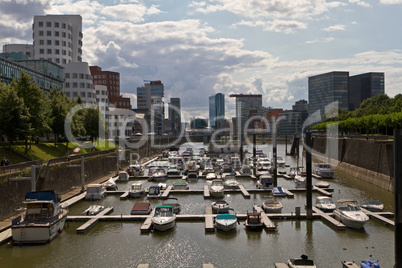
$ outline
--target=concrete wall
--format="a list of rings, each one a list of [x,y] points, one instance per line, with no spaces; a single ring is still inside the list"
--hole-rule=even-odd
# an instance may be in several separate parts
[[[325,157],[321,157],[317,154],[313,155],[326,163],[328,155],[331,159],[331,163],[335,168],[336,172],[341,173],[345,173],[359,179],[378,186],[387,190],[393,191],[392,183],[393,169],[393,147],[392,142],[386,141],[367,140],[361,139],[353,139],[329,137],[314,137],[313,145],[313,149],[321,153],[325,154]]]

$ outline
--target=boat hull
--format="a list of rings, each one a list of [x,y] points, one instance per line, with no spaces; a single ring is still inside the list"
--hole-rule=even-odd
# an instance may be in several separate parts
[[[213,197],[217,198],[225,196],[224,195],[224,190],[215,190],[211,189],[210,191],[210,195]]]
[[[50,241],[63,231],[67,216],[68,212],[63,212],[59,217],[59,218],[51,223],[30,223],[24,224],[24,223],[17,225],[12,225],[11,229],[12,231],[12,235],[13,243],[23,244],[45,243]]]
[[[227,232],[232,230],[236,228],[237,220],[216,220],[215,223],[215,227],[220,230]]]
[[[135,198],[143,197],[145,193],[145,191],[143,190],[141,191],[130,191],[129,194],[130,197]]]
[[[360,229],[364,227],[364,225],[367,221],[367,219],[363,219],[359,220],[353,219],[346,216],[339,212],[340,211],[335,210],[333,213],[333,214],[335,218],[346,226],[350,228],[356,229]]]
[[[175,225],[175,217],[173,217],[169,219],[158,219],[158,217],[152,219],[153,228],[159,231],[165,231],[170,229],[174,227]]]

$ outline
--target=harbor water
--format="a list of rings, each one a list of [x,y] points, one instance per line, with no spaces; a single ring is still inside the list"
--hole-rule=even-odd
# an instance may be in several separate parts
[[[148,263],[152,267],[202,267],[202,263],[213,263],[217,267],[274,267],[275,262],[285,262],[289,259],[305,254],[315,261],[317,267],[342,267],[341,261],[346,260],[358,263],[365,259],[378,260],[382,267],[394,267],[394,232],[392,227],[388,227],[374,219],[370,219],[361,230],[349,229],[339,230],[320,219],[308,220],[281,219],[273,222],[278,226],[276,231],[251,232],[245,229],[244,222],[240,222],[235,231],[227,233],[218,231],[206,233],[203,221],[177,222],[174,229],[164,232],[153,231],[142,235],[140,229],[142,222],[99,222],[85,234],[77,234],[76,229],[84,222],[67,222],[63,233],[49,243],[42,245],[30,245],[18,246],[8,243],[0,246],[0,267],[135,267],[141,263]],[[336,177],[328,180],[333,191],[333,200],[345,198],[354,199],[360,203],[372,200],[381,200],[385,207],[384,211],[393,212],[393,194],[377,187],[350,178]],[[79,215],[91,205],[97,204],[107,207],[115,207],[112,215],[129,214],[134,203],[147,198],[120,200],[120,195],[108,195],[105,199],[98,201],[82,201],[70,207],[70,215]],[[251,199],[245,199],[240,192],[225,194],[225,199],[236,213],[243,214],[252,210],[252,205],[260,205],[268,198],[272,197],[270,193],[251,193]],[[171,194],[170,197],[177,197],[182,208],[180,214],[204,214],[204,208],[216,199],[204,199],[203,194]],[[283,205],[282,213],[294,212],[296,207],[301,207],[303,213],[307,195],[303,192],[294,192],[294,198],[276,197]],[[285,144],[278,144],[278,155],[284,157],[288,165],[296,166],[296,158],[285,155]],[[204,178],[189,184],[190,189],[202,190],[204,185],[208,183]],[[246,189],[255,188],[255,181],[240,177],[239,181]],[[294,188],[294,181],[278,178],[278,185],[289,189]],[[181,145],[181,151],[192,145],[196,154],[203,145],[199,143]],[[272,155],[272,144],[258,145],[268,156]],[[119,191],[128,190],[133,180],[118,184]],[[162,200],[149,200],[153,207],[162,203]],[[143,180],[144,186],[147,187],[156,183]],[[168,179],[167,184],[171,186],[176,179]],[[313,192],[313,203],[318,193]],[[252,147],[247,147],[248,152],[252,152]],[[313,185],[318,180],[313,178]]]

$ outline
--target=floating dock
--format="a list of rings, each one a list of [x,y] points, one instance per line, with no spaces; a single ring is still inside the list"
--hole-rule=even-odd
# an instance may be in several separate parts
[[[360,266],[353,261],[342,261],[342,267],[345,268],[360,268]]]
[[[141,233],[148,233],[150,230],[152,226],[152,218],[155,212],[155,209],[153,209],[151,213],[149,214],[151,215],[147,215],[147,218],[142,225],[140,229]]]
[[[284,189],[285,192],[287,197],[293,198],[294,196],[294,194],[290,191],[288,189]]]
[[[276,230],[276,225],[271,221],[267,215],[260,206],[254,205],[253,208],[257,211],[261,213],[261,217],[265,228],[269,230]]]
[[[139,264],[138,263],[137,268],[148,268],[151,266],[148,264]]]
[[[204,185],[204,189],[203,192],[204,198],[210,198],[210,193],[208,185]]]
[[[214,216],[212,212],[212,207],[210,206],[205,206],[205,231],[209,232],[213,232],[214,230]]]
[[[385,212],[372,212],[363,208],[360,209],[365,213],[365,214],[371,218],[377,219],[378,220],[384,223],[389,226],[395,227],[395,222],[381,215],[381,214],[389,216],[393,216],[393,213]]]
[[[329,192],[324,189],[314,186],[313,187],[313,191],[317,191],[326,196],[332,196],[332,193]]]
[[[317,208],[313,206],[312,208],[314,212],[315,213],[319,215],[320,215],[320,217],[339,229],[345,229],[346,227],[345,225],[337,220],[333,217],[330,215],[333,215],[329,213],[325,213]]]
[[[169,185],[166,189],[161,196],[162,199],[167,199],[169,195],[171,190],[172,190],[173,186],[171,185]]]
[[[206,264],[203,264],[202,268],[215,268],[215,265],[210,263]]]
[[[128,198],[129,196],[129,191],[127,191],[123,193],[120,197],[121,200],[124,200]]]
[[[112,212],[113,211],[113,207],[108,207],[110,208],[106,208],[97,215],[91,217],[91,219],[76,229],[77,233],[84,233],[93,227],[99,220],[99,218],[103,216]]]
[[[249,192],[245,189],[244,185],[239,185],[239,188],[242,193],[242,195],[246,198],[250,198],[250,196]]]
[[[275,268],[289,268],[289,266],[285,263],[275,263]]]

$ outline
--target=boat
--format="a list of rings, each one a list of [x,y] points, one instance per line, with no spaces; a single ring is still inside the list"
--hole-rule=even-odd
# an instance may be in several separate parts
[[[299,175],[296,175],[294,179],[295,187],[296,189],[305,188],[306,188],[306,177],[303,177]]]
[[[167,206],[161,205],[163,206],[158,206],[155,208],[155,212],[152,218],[152,222],[153,228],[159,231],[165,231],[174,227],[175,225],[176,216],[174,212],[174,210],[172,206]]]
[[[188,184],[185,180],[179,179],[180,180],[176,180],[173,184],[173,188],[171,189],[176,190],[188,190],[189,188]]]
[[[208,173],[206,175],[206,179],[208,180],[212,180],[217,178],[216,174],[213,172]]]
[[[87,189],[86,194],[84,198],[87,200],[100,200],[106,197],[106,190],[103,186],[102,184],[89,184],[87,187]]]
[[[242,174],[240,175],[247,176],[251,176],[252,174],[252,170],[250,166],[248,165],[243,165],[240,172]]]
[[[314,186],[318,188],[320,188],[324,189],[329,188],[330,184],[326,181],[318,181]]]
[[[303,167],[297,167],[297,175],[304,176],[308,175],[307,174],[307,172],[305,168]]]
[[[148,192],[148,199],[151,198],[160,198],[162,194],[161,191],[160,187],[157,185],[152,185],[154,186],[150,186]]]
[[[190,171],[186,174],[188,175],[185,177],[187,181],[194,182],[196,182],[198,179],[198,173],[195,171]]]
[[[280,187],[274,187],[273,189],[272,187],[272,192],[274,196],[286,196],[286,193],[284,188]]]
[[[166,190],[167,186],[167,184],[165,183],[160,182],[159,184],[158,182],[158,185],[161,191],[162,190]]]
[[[286,163],[285,159],[281,156],[277,156],[277,166],[280,167],[284,167]]]
[[[290,178],[290,179],[294,179],[297,174],[298,168],[296,167],[290,167],[288,175]]]
[[[168,206],[172,206],[174,210],[174,213],[177,214],[181,211],[181,205],[179,203],[177,198],[170,197],[172,198],[168,198],[164,201],[163,201],[162,205]]]
[[[141,182],[137,182],[132,184],[130,189],[129,192],[129,196],[135,198],[144,196],[145,192],[143,188],[142,189],[142,184]]]
[[[379,264],[379,261],[377,260],[373,261],[369,260],[366,260],[360,264],[360,267],[363,268],[381,268]]]
[[[259,212],[254,210],[251,212],[247,212],[247,215],[245,223],[246,228],[250,230],[261,230],[263,227],[263,221],[261,217],[261,212]]]
[[[102,184],[104,188],[108,191],[115,191],[119,188],[118,187],[114,179],[113,178],[109,178],[109,180],[108,180]]]
[[[218,213],[216,214],[223,213],[228,213],[229,209],[229,205],[226,201],[222,200],[214,202],[210,205],[212,206],[213,213]]]
[[[82,215],[93,216],[99,214],[103,209],[104,211],[104,206],[98,205],[92,205],[82,213]]]
[[[152,175],[150,176],[148,180],[151,181],[163,181],[167,180],[168,176],[165,169],[161,167],[157,168],[152,171]]]
[[[289,259],[287,263],[290,268],[316,268],[317,266],[315,265],[313,260],[308,259],[308,256],[307,256],[303,254],[302,256],[301,254],[301,258],[297,259]]]
[[[215,172],[213,166],[210,164],[206,164],[203,171],[203,175],[204,173],[205,175],[209,173],[213,173]]]
[[[127,171],[126,171],[130,177],[137,177],[144,176],[144,172],[145,170],[143,166],[139,165],[130,165],[127,169]]]
[[[324,212],[333,212],[336,208],[336,206],[332,199],[332,198],[325,196],[320,196],[316,197],[316,202],[315,206],[319,209]]]
[[[215,228],[227,232],[235,229],[236,228],[236,224],[240,223],[239,222],[236,216],[237,215],[231,214],[226,213],[224,214],[220,214],[215,217]]]
[[[269,175],[270,173],[269,168],[265,166],[259,166],[256,171],[256,176],[257,178],[261,176],[262,175]]]
[[[210,187],[210,192],[211,196],[216,197],[223,197],[224,195],[224,188],[223,181],[220,179],[216,179],[212,180],[212,183]]]
[[[129,174],[127,172],[123,171],[119,173],[119,176],[117,180],[120,182],[127,182],[129,179]]]
[[[328,163],[315,163],[313,166],[312,173],[322,178],[327,179],[333,178],[333,176],[335,172]]]
[[[267,213],[280,213],[283,207],[282,203],[278,201],[272,200],[274,199],[270,199],[265,201],[264,201],[262,205],[263,210]]]
[[[378,201],[369,201],[362,204],[360,206],[363,208],[373,212],[378,212],[383,211],[384,207],[384,206],[381,201],[380,201],[376,200]]]
[[[181,173],[179,169],[178,169],[176,165],[172,165],[171,167],[170,165],[167,171],[168,178],[170,176],[179,176]]]
[[[19,216],[12,220],[11,230],[13,243],[23,244],[26,243],[45,243],[53,239],[63,231],[69,210],[61,205],[61,198],[60,194],[56,194],[53,190],[45,191],[26,192],[24,203],[26,207],[25,216]]]
[[[152,210],[152,208],[149,202],[136,202],[133,206],[130,213],[132,215],[149,215]]]
[[[273,177],[269,174],[265,174],[260,176],[259,177],[256,184],[256,188],[259,189],[272,189],[274,185],[274,181]]]
[[[236,174],[229,174],[225,176],[224,181],[224,187],[230,189],[235,189],[239,188],[239,183],[236,178],[235,175]]]
[[[341,222],[348,227],[356,229],[360,229],[364,227],[364,225],[369,219],[369,217],[363,212],[359,206],[358,206],[356,201],[351,199],[339,199],[341,200],[337,200],[338,205],[337,207],[333,212],[334,218]]]

